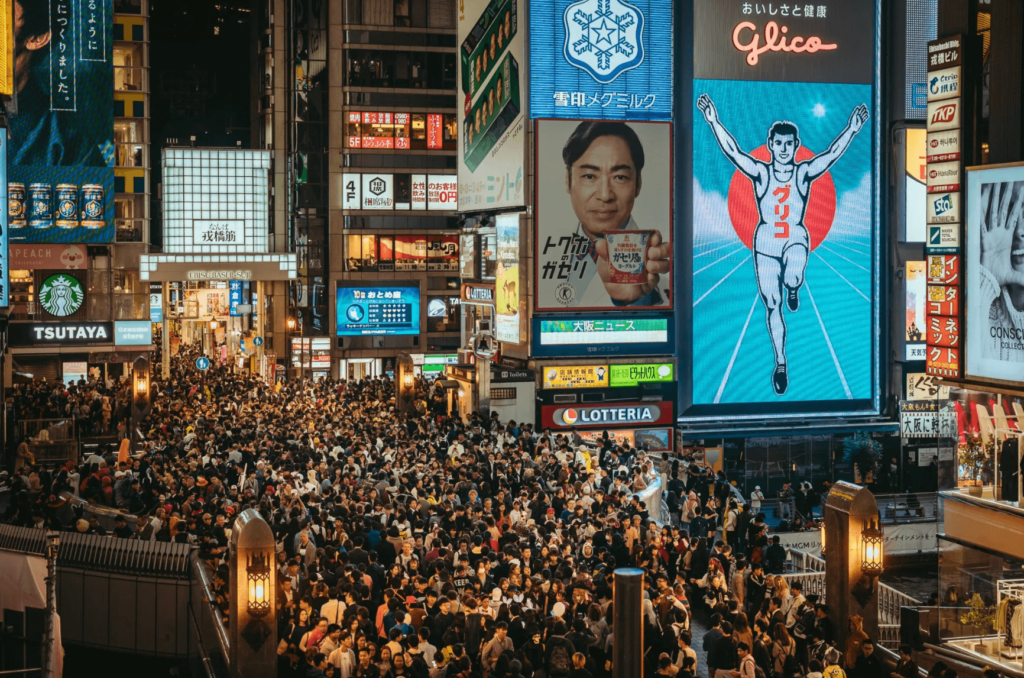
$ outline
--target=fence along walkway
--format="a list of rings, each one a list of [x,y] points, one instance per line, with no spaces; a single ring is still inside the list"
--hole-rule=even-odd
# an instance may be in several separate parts
[[[899,633],[902,607],[920,607],[923,603],[894,588],[879,581],[877,589],[879,617],[879,640],[884,647],[897,648],[900,642]],[[790,585],[798,581],[802,584],[804,595],[817,594],[820,603],[826,603],[825,560],[816,556],[794,549],[786,549],[790,565],[796,571],[782,575]]]

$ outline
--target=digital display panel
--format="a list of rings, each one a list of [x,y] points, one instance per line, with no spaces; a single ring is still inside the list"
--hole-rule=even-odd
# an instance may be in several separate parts
[[[539,120],[536,125],[535,280],[535,306],[537,311],[598,310],[627,314],[639,309],[672,309],[672,285],[673,202],[672,127],[670,123],[605,121]]]
[[[627,120],[671,120],[673,107],[671,88],[664,86],[673,79],[673,2],[669,0],[552,0],[530,3],[530,115],[535,118],[608,119]]]
[[[694,78],[689,104],[693,114],[692,272],[688,288],[691,305],[689,391],[682,394],[684,419],[714,420],[877,411],[880,407],[879,345],[879,220],[881,112],[877,80],[879,3],[845,3],[792,7],[786,17],[744,11],[744,4],[694,0]],[[805,50],[773,50],[768,41],[781,34]]]
[[[674,325],[669,318],[638,315],[630,318],[590,316],[583,316],[561,319],[533,318],[533,353],[539,357],[562,357],[615,354],[628,355],[649,355],[668,354],[674,352]]]
[[[17,115],[11,115],[8,184],[9,236],[12,243],[105,243],[114,241],[115,146],[113,142],[114,83],[113,0],[55,0],[51,2],[15,2],[17,22],[15,57],[18,72]],[[118,76],[129,84],[141,76],[141,69],[118,68]]]
[[[613,446],[620,445],[624,447],[643,448],[650,452],[663,452],[672,450],[672,429],[611,429],[606,431],[598,430],[582,430],[578,432],[585,442],[590,445],[601,447],[606,433]]]
[[[420,331],[420,289],[413,283],[350,287],[337,286],[337,336],[402,335],[418,335]]]

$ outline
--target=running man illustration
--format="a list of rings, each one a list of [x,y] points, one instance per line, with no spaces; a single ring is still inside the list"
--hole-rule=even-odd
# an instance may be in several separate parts
[[[772,158],[770,163],[758,160],[740,149],[735,139],[720,121],[714,104],[707,94],[701,94],[696,104],[712,130],[723,153],[753,184],[758,212],[758,223],[754,232],[753,245],[755,272],[759,294],[766,311],[766,322],[773,348],[775,364],[771,379],[776,395],[783,395],[788,387],[787,359],[785,351],[786,327],[782,306],[783,295],[790,312],[796,312],[800,306],[799,291],[804,282],[810,242],[804,218],[812,183],[827,172],[846,152],[856,134],[863,128],[869,117],[866,105],[856,106],[847,126],[826,151],[805,161],[797,162],[796,157],[800,144],[799,131],[795,124],[785,120],[774,122],[767,132],[767,146]]]

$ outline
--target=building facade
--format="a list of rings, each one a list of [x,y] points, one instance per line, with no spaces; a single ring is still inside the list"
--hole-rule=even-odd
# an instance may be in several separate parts
[[[287,287],[287,309],[274,316],[286,328],[287,364],[292,373],[362,378],[394,371],[398,354],[453,356],[459,344],[458,226],[455,216],[455,0],[356,0],[335,4],[288,0],[269,0],[254,10],[254,38],[261,46],[254,69],[253,146],[273,150],[272,235],[277,245],[298,254],[299,279]],[[402,322],[337,322],[339,307],[344,318],[349,299],[391,299],[403,289]]]

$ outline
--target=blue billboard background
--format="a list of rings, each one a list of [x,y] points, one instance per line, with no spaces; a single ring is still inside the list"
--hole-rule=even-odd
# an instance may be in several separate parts
[[[24,211],[24,219],[12,219],[9,237],[12,243],[102,243],[114,241],[114,187],[113,100],[114,80],[113,57],[113,0],[53,0],[49,2],[22,2],[23,22],[16,43],[16,58],[28,58],[19,68],[27,71],[27,79],[17,90],[17,114],[10,118],[11,141],[9,156],[9,209],[16,210],[19,204]],[[36,32],[36,43],[46,40],[44,47],[28,51],[26,30]]]
[[[547,2],[531,2],[529,8],[530,116],[534,118],[600,119],[668,121],[672,119],[673,29],[673,8],[671,0],[551,0]]]
[[[420,291],[417,285],[409,283],[398,285],[372,285],[357,287],[337,287],[336,312],[337,336],[414,335],[420,334]]]
[[[771,381],[775,364],[764,304],[759,293],[751,245],[742,238],[742,221],[758,220],[751,183],[726,157],[695,102],[704,93],[714,102],[719,119],[746,154],[766,145],[767,131],[776,121],[790,121],[798,127],[801,146],[816,154],[825,151],[847,125],[854,108],[865,103],[874,117],[872,86],[855,85],[703,80],[694,80],[693,166],[692,399],[693,406],[733,403],[792,403],[812,401],[849,401],[873,398],[874,286],[874,258],[872,140],[875,121],[870,118],[829,171],[812,184],[806,222],[815,221],[803,284],[796,313],[785,307],[785,287],[782,296],[789,388],[777,395]],[[828,219],[828,200],[827,177],[834,186],[834,218]],[[741,193],[750,194],[745,206]],[[831,223],[826,233],[821,222]]]

